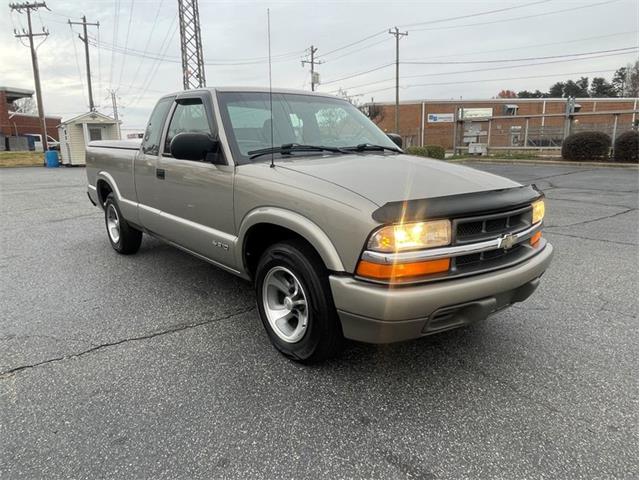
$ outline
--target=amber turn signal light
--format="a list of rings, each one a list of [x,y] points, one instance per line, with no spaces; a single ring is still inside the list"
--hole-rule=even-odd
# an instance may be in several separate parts
[[[537,231],[530,239],[530,245],[535,247],[538,243],[542,236],[542,232],[541,231]]]
[[[383,280],[392,281],[444,272],[448,271],[450,267],[450,258],[432,260],[412,263],[394,264],[380,264],[362,260],[359,263],[356,272],[358,276],[379,280]]]

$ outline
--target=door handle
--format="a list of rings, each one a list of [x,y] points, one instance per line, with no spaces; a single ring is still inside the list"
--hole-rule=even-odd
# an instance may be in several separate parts
[[[165,178],[165,171],[164,169],[156,168],[156,178],[164,180]]]

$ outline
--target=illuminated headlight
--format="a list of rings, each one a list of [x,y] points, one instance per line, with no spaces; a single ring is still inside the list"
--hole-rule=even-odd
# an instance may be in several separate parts
[[[535,224],[543,220],[545,213],[545,207],[544,200],[541,199],[532,203],[532,224]]]
[[[437,221],[418,222],[386,226],[376,231],[371,237],[368,243],[368,249],[381,252],[395,252],[405,250],[423,249],[448,245],[451,241],[451,224],[449,220],[435,220]]]

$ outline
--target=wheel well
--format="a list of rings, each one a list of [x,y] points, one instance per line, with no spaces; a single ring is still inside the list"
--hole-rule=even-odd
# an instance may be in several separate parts
[[[100,205],[103,206],[105,202],[108,195],[113,192],[111,186],[104,180],[99,180],[96,186],[98,198]]]
[[[253,226],[249,229],[245,236],[243,252],[243,257],[247,271],[252,278],[254,277],[260,258],[266,249],[270,246],[276,243],[287,240],[296,239],[302,240],[309,245],[322,261],[320,256],[317,251],[307,239],[292,230],[278,225],[266,223],[261,223]]]

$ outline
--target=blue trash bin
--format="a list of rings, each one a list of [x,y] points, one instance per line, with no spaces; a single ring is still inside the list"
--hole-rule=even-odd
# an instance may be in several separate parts
[[[49,150],[45,152],[45,157],[46,167],[49,168],[55,168],[59,167],[58,151],[54,150]]]

